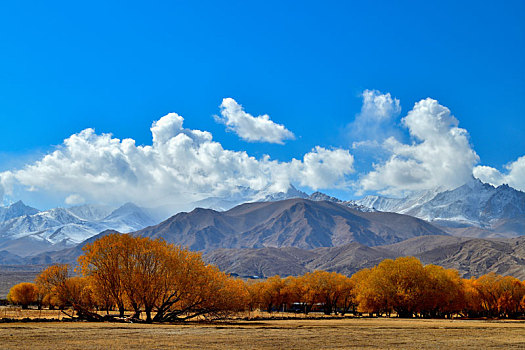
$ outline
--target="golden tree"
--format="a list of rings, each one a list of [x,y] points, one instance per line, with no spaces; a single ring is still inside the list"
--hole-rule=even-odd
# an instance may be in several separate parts
[[[497,305],[500,316],[509,317],[516,316],[522,313],[521,301],[525,296],[525,285],[519,280],[511,276],[506,276],[498,280],[498,288],[499,296],[497,301]]]
[[[59,289],[63,288],[67,279],[69,278],[69,266],[66,264],[57,264],[48,267],[39,273],[35,279],[35,282],[44,304],[47,304],[50,308],[53,307],[58,306],[62,308],[65,306],[62,299],[58,297],[59,295]]]
[[[261,285],[259,298],[261,305],[267,312],[271,312],[275,310],[282,310],[286,301],[286,297],[288,293],[286,286],[285,280],[278,275],[267,278],[269,279],[259,282]]]
[[[23,309],[27,309],[28,306],[38,301],[38,288],[34,283],[30,283],[24,282],[25,283],[20,283],[13,286],[10,290],[7,296],[8,301],[14,304],[21,305]]]
[[[347,277],[338,273],[318,270],[313,272],[305,274],[300,280],[303,285],[303,301],[310,306],[317,303],[322,305],[325,314],[337,313],[337,308],[341,301],[344,300],[344,307],[348,309],[352,290],[350,281]]]
[[[61,307],[62,311],[72,318],[63,308],[67,306],[71,306],[78,317],[90,320],[101,320],[101,317],[93,311],[94,302],[93,293],[90,282],[88,278],[76,277],[70,277],[69,266],[65,264],[59,264],[50,266],[41,272],[35,279],[38,289],[41,290],[48,300],[52,300]]]
[[[402,257],[395,260],[388,259],[384,260],[377,266],[369,270],[365,270],[358,275],[354,280],[357,286],[357,299],[360,305],[360,308],[368,312],[374,312],[380,314],[385,312],[388,316],[393,310],[397,313],[399,317],[410,317],[420,311],[420,307],[424,304],[425,292],[425,287],[427,280],[427,274],[422,264],[417,258],[411,257]]]
[[[209,317],[221,317],[225,314],[244,307],[246,301],[247,291],[239,281],[234,280],[214,267],[204,263],[200,254],[169,244],[162,240],[152,240],[148,238],[116,234],[110,234],[84,247],[84,255],[79,258],[82,274],[90,278],[97,293],[103,293],[117,304],[120,317],[124,316],[126,303],[130,305],[134,312],[133,317],[138,318],[143,309],[148,322],[156,321],[160,322],[184,320],[202,315]],[[239,294],[239,298],[231,298],[233,290]]]
[[[78,260],[83,275],[92,277],[94,289],[99,292],[110,297],[116,304],[118,308],[120,317],[123,317],[125,312],[125,297],[123,277],[124,262],[123,261],[126,254],[126,249],[130,247],[125,244],[125,239],[122,235],[116,234],[111,234],[103,237],[90,244],[85,245],[83,248],[84,253]]]
[[[443,317],[447,316],[450,318],[453,314],[458,313],[464,309],[466,301],[465,288],[463,281],[456,270],[446,269],[440,266],[432,265],[427,265],[424,268],[427,275],[424,287],[424,292],[423,299],[418,311],[424,316],[431,317]]]

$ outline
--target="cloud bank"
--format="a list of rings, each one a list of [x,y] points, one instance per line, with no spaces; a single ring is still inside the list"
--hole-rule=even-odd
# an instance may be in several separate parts
[[[398,120],[401,109],[399,100],[376,90],[364,90],[363,105],[351,127],[367,135],[361,144],[370,143],[373,147],[364,147],[368,153],[380,153],[381,157],[369,156],[379,161],[354,176],[354,156],[347,149],[316,147],[298,159],[283,162],[271,159],[268,155],[258,159],[242,151],[227,150],[206,131],[188,129],[183,127],[184,118],[172,112],[151,125],[152,145],[137,145],[133,139],[118,139],[109,134],[97,134],[94,129],[89,128],[70,136],[51,153],[19,170],[0,172],[0,199],[13,195],[15,189],[34,191],[44,196],[59,197],[68,205],[96,202],[114,204],[131,201],[144,206],[175,205],[197,201],[209,197],[234,197],[247,189],[251,193],[269,194],[286,191],[291,184],[313,189],[341,189],[359,194],[376,193],[393,196],[401,196],[413,191],[430,189],[438,187],[453,188],[461,185],[474,176],[493,185],[506,184],[525,191],[525,155],[509,164],[501,171],[489,166],[479,165],[479,158],[469,142],[469,135],[448,108],[429,98],[417,102],[405,116]],[[247,113],[232,99],[224,99],[221,105],[222,122],[246,140],[281,143],[294,135],[284,127],[271,121],[267,115],[254,117]],[[399,141],[404,132],[409,142]]]
[[[286,191],[292,182],[314,189],[344,186],[346,176],[353,171],[353,157],[347,150],[316,147],[301,159],[293,159],[288,162],[272,161],[268,155],[259,160],[246,153],[224,149],[221,144],[213,140],[209,132],[183,128],[183,117],[175,113],[170,113],[152,124],[152,145],[137,146],[132,138],[118,139],[109,134],[98,134],[90,128],[68,137],[56,150],[22,169],[0,173],[0,190],[10,194],[17,185],[27,190],[45,193],[62,194],[67,204],[77,204],[86,201],[94,201],[106,203],[132,201],[140,205],[155,206],[188,202],[211,196],[228,196],[242,188],[272,192]]]
[[[459,122],[451,113],[449,109],[441,105],[435,100],[428,98],[416,103],[411,111],[401,120],[402,124],[407,130],[412,140],[411,144],[405,144],[392,137],[384,141],[383,148],[390,152],[390,156],[386,161],[374,165],[374,170],[361,177],[358,187],[360,192],[369,191],[375,191],[389,195],[401,195],[406,191],[423,190],[438,187],[452,188],[464,184],[472,175],[472,169],[479,162],[479,157],[470,145],[468,132],[464,129],[458,127]],[[379,107],[379,111],[385,109]]]
[[[226,125],[228,130],[235,132],[241,139],[251,142],[264,142],[280,144],[284,144],[284,141],[288,139],[295,139],[294,134],[282,125],[273,122],[267,114],[255,117],[244,111],[243,107],[231,98],[224,98],[220,106],[221,110],[221,116],[216,116],[217,121]]]

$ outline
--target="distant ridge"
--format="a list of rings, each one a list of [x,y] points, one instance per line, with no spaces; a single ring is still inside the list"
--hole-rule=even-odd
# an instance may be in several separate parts
[[[216,265],[226,272],[245,277],[255,276],[266,277],[278,274],[282,276],[302,274],[319,269],[351,275],[361,269],[373,267],[384,259],[402,256],[414,256],[418,258],[425,264],[434,264],[448,268],[455,268],[464,278],[477,277],[492,272],[503,275],[510,275],[525,280],[525,237],[498,240],[470,239],[446,236],[420,236],[393,245],[385,246],[369,247],[356,243],[336,247],[320,248],[309,250],[297,248],[224,249],[219,249],[205,255],[205,260]]]
[[[376,196],[367,196],[360,200],[352,201],[357,205],[361,205],[375,210],[393,212],[414,216],[445,227],[451,234],[474,237],[515,237],[525,234],[525,193],[517,190],[507,185],[502,185],[497,187],[484,183],[472,177],[468,182],[457,188],[450,190],[445,190],[438,188],[432,190],[416,192],[410,196],[401,199]]]
[[[376,212],[362,212],[330,201],[312,201],[307,199],[295,198],[281,201],[249,203],[243,204],[224,212],[198,208],[188,213],[179,213],[159,224],[133,233],[137,235],[155,238],[161,237],[169,242],[184,245],[193,250],[210,251],[219,248],[296,247],[306,249],[336,246],[356,242],[371,246],[393,243],[421,235],[446,234],[443,230],[419,219],[400,214]]]

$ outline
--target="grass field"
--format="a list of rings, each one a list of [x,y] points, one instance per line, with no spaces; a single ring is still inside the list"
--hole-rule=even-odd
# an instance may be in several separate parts
[[[378,349],[392,348],[399,349],[473,349],[498,349],[525,348],[525,322],[521,321],[433,320],[373,319],[356,319],[326,320],[288,320],[246,321],[231,323],[169,325],[160,325],[76,322],[72,323],[55,322],[49,323],[18,323],[0,324],[0,349],[109,349],[139,348],[144,349],[156,348],[213,349],[336,349],[355,348]]]

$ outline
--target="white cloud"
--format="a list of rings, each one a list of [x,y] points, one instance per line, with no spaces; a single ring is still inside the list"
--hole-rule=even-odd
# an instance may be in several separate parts
[[[503,184],[507,184],[519,190],[525,191],[525,156],[521,156],[515,161],[505,166],[506,172],[503,173],[496,169],[488,166],[479,166],[475,167],[473,172],[474,176],[484,182],[497,186]]]
[[[348,125],[349,136],[353,142],[353,148],[364,147],[374,147],[378,142],[382,142],[387,138],[398,134],[398,130],[394,127],[394,123],[393,119],[398,116],[401,111],[400,101],[392,97],[390,93],[383,94],[379,91],[375,90],[366,90],[362,93],[363,103],[360,113],[356,115],[355,120]]]
[[[353,165],[354,159],[348,150],[340,149],[329,150],[317,145],[314,150],[304,155],[302,162],[294,159],[290,164],[292,177],[298,181],[300,185],[309,187],[315,190],[321,188],[340,187],[344,187],[348,184],[343,181],[346,175],[353,173]]]
[[[353,171],[353,156],[346,150],[317,147],[305,155],[302,160],[293,159],[289,162],[272,161],[268,155],[259,160],[243,152],[225,150],[221,144],[213,140],[209,132],[183,128],[183,117],[171,112],[154,123],[151,128],[153,145],[137,146],[133,139],[118,139],[109,134],[98,134],[92,129],[86,129],[69,137],[51,153],[19,170],[0,172],[0,191],[5,191],[7,195],[12,195],[14,187],[46,194],[62,195],[66,202],[89,201],[107,203],[120,203],[128,201],[147,206],[172,205],[178,203],[185,203],[211,196],[226,196],[236,192],[241,186],[257,191],[284,191],[294,182],[313,189],[340,186],[346,182],[345,177]]]
[[[404,144],[391,137],[383,143],[383,147],[391,153],[390,157],[384,162],[374,165],[374,170],[362,177],[359,186],[360,191],[378,191],[384,194],[399,195],[406,191],[429,189],[439,186],[451,188],[462,184],[471,177],[474,165],[479,161],[479,157],[471,147],[467,130],[458,127],[458,120],[451,114],[449,109],[441,105],[435,100],[428,98],[416,103],[413,109],[402,120],[402,124],[407,128],[413,140],[412,144]]]
[[[362,94],[363,99],[363,103],[360,115],[369,118],[377,120],[381,120],[390,119],[394,115],[399,114],[401,110],[400,101],[396,98],[392,98],[390,93],[383,94],[377,90],[365,90]]]
[[[284,144],[284,140],[295,138],[294,134],[283,126],[272,121],[267,114],[255,117],[244,111],[243,107],[237,103],[233,98],[224,98],[220,106],[222,117],[216,116],[217,121],[226,125],[228,130],[235,132],[241,139],[251,142],[266,142],[271,143]]]
[[[67,197],[66,196],[65,203],[68,205],[79,205],[85,203],[85,199],[81,196],[77,194],[72,194]]]

